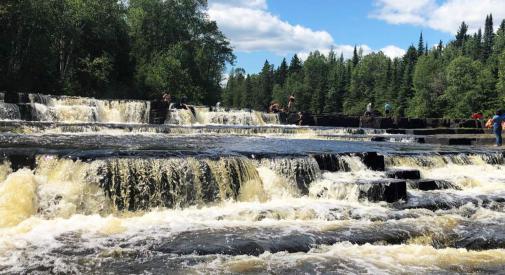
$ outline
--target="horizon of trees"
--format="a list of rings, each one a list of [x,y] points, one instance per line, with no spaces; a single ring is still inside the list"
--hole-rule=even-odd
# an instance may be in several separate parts
[[[222,74],[227,63],[233,63],[235,58],[229,43],[214,21],[208,20],[206,0],[131,0],[127,1],[107,0],[4,0],[0,2],[0,78],[0,91],[35,92],[108,98],[123,98],[146,99],[159,98],[164,91],[177,98],[185,96],[194,103],[214,103],[218,101],[221,93]]]
[[[341,113],[349,115],[361,115],[370,101],[377,110],[382,111],[386,102],[393,106],[394,115],[413,117],[434,117],[461,118],[468,117],[475,111],[490,115],[500,108],[505,108],[505,20],[503,20],[495,33],[492,15],[487,15],[483,32],[480,28],[475,34],[469,34],[466,22],[462,23],[454,39],[445,45],[441,42],[437,45],[430,48],[425,42],[421,33],[417,46],[410,46],[403,57],[391,59],[381,52],[365,55],[355,47],[353,57],[346,60],[342,55],[337,56],[333,49],[327,56],[314,50],[304,62],[295,54],[289,65],[285,58],[278,68],[266,61],[260,73],[248,75],[243,68],[232,69],[222,95],[223,105],[235,108],[250,108],[265,111],[273,101],[286,107],[288,95],[296,96],[296,107],[298,111],[307,111],[315,114],[332,113]]]

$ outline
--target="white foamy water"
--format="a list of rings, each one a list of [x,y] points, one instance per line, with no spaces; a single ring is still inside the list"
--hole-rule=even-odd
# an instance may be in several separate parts
[[[183,109],[170,109],[166,123],[166,124],[175,125],[225,125],[248,126],[280,125],[279,114],[269,114],[255,111],[237,110],[223,111],[225,110],[210,111],[209,108],[195,107],[194,110],[194,114],[191,110]]]
[[[71,273],[124,273],[120,266],[153,272],[168,270],[177,273],[197,272],[206,273],[267,273],[326,272],[387,274],[394,273],[498,272],[505,266],[505,249],[468,250],[455,248],[460,240],[471,237],[480,227],[505,222],[504,208],[466,204],[448,210],[410,209],[397,208],[384,202],[373,203],[359,197],[360,190],[354,183],[358,180],[384,180],[386,173],[369,170],[358,156],[340,156],[343,170],[338,172],[321,171],[313,158],[294,157],[253,161],[243,158],[200,159],[190,157],[165,159],[108,159],[86,162],[40,155],[35,171],[24,169],[13,172],[8,161],[0,166],[0,272],[21,273],[31,270]],[[496,194],[496,190],[505,190],[502,172],[505,167],[496,157],[493,162],[489,156],[473,155],[469,156],[386,157],[387,168],[418,168],[424,177],[449,180],[463,189],[434,191],[471,196]],[[243,237],[248,248],[259,244],[284,250],[253,255],[228,253],[223,247],[241,246]],[[189,253],[193,249],[205,249],[225,252],[207,254]],[[162,249],[189,249],[188,253],[174,255]],[[303,195],[302,179],[307,181],[308,194]],[[305,252],[298,249],[305,242],[312,243]],[[162,202],[171,202],[172,208],[163,207]],[[421,199],[424,192],[413,191]],[[148,206],[128,211],[128,207]],[[221,237],[228,238],[229,243],[222,243]],[[502,233],[498,232],[494,236],[499,239]]]
[[[37,121],[55,122],[76,123],[147,123],[149,122],[150,102],[146,101],[120,100],[100,100],[92,98],[72,97],[56,97],[34,94],[30,94],[31,105],[33,109],[32,114]]]

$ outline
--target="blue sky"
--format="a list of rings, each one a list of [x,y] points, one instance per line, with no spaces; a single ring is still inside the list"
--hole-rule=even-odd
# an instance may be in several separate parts
[[[352,52],[354,45],[362,46],[364,53],[381,50],[389,56],[401,56],[406,48],[412,44],[417,45],[420,32],[431,46],[441,40],[445,42],[451,39],[462,21],[467,21],[472,31],[481,27],[487,14],[493,13],[496,26],[505,16],[505,0],[209,0],[209,15],[212,20],[216,20],[219,26],[234,46],[237,59],[235,66],[245,68],[247,72],[254,73],[259,71],[267,58],[271,63],[278,65],[285,56],[289,60],[295,52],[303,58],[311,51],[316,50],[327,52],[332,48],[348,57]]]

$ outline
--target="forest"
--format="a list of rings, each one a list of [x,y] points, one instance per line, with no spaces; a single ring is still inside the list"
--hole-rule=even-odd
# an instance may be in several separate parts
[[[223,75],[235,60],[232,46],[215,22],[208,18],[206,0],[2,0],[0,6],[0,91],[30,92],[110,98],[155,99],[167,91],[174,98],[186,97],[193,104],[213,105],[219,101],[226,107],[266,110],[273,101],[285,106],[290,95],[296,96],[296,110],[320,114],[327,113],[362,114],[370,101],[380,112],[385,103],[391,104],[395,115],[414,117],[467,117],[476,111],[488,115],[499,108],[505,108],[505,20],[495,28],[492,15],[486,17],[483,30],[472,33],[463,21],[453,41],[427,46],[421,34],[418,42],[410,46],[403,57],[392,59],[380,52],[365,55],[356,47],[353,56],[347,59],[332,50],[328,55],[314,50],[304,61],[295,54],[289,62],[285,59],[278,67],[266,61],[260,73],[249,74],[240,68],[233,68],[226,84],[222,85]]]
[[[392,106],[395,115],[413,117],[429,117],[466,118],[475,112],[482,112],[488,116],[498,109],[505,108],[505,19],[495,31],[492,15],[487,15],[483,32],[480,28],[476,33],[471,34],[467,25],[463,21],[453,41],[444,44],[441,40],[438,45],[430,46],[426,44],[421,33],[418,43],[411,45],[403,57],[392,59],[380,52],[363,55],[359,48],[355,48],[352,58],[346,59],[333,51],[326,55],[314,50],[303,62],[296,54],[289,63],[285,60],[277,67],[266,61],[261,72],[257,74],[247,74],[241,67],[232,70],[222,96],[223,104],[237,108],[265,109],[274,101],[286,107],[288,96],[293,95],[296,99],[296,107],[298,111],[307,111],[315,114],[332,113],[341,113],[349,115],[362,115],[368,103],[372,103],[378,111],[382,111],[386,102]]]
[[[1,0],[0,8],[0,91],[33,92],[106,98],[124,98],[145,99],[158,98],[163,92],[170,92],[175,99],[184,95],[191,101],[199,104],[217,102],[221,94],[222,75],[226,65],[232,63],[235,58],[229,42],[218,28],[216,23],[208,19],[206,0],[42,0]]]

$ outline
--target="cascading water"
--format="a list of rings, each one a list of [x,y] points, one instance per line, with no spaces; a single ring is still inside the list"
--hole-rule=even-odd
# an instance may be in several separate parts
[[[166,124],[177,125],[192,125],[196,124],[203,125],[225,125],[248,126],[280,125],[279,114],[268,114],[255,111],[235,110],[226,111],[222,110],[218,110],[210,111],[209,108],[195,107],[193,111],[185,109],[173,109],[169,111],[168,118]]]
[[[16,104],[12,104],[4,103],[0,102],[0,120],[20,120],[21,118],[21,114],[19,108]]]
[[[40,121],[73,123],[84,122],[115,123],[148,123],[149,119],[150,103],[146,101],[115,100],[99,100],[91,98],[71,97],[56,97],[37,94],[30,94],[29,96],[32,107],[32,115],[34,119]]]
[[[313,273],[387,274],[394,273],[501,273],[505,267],[505,159],[502,152],[488,148],[467,148],[421,144],[402,144],[404,136],[388,135],[384,130],[279,126],[276,116],[252,112],[230,111],[213,112],[205,108],[173,111],[169,125],[146,125],[149,106],[137,101],[103,101],[92,99],[31,95],[31,104],[38,108],[41,120],[66,123],[2,121],[0,141],[0,274],[40,274],[209,273],[213,274],[264,273],[284,274]],[[370,142],[369,136],[397,139],[398,143]],[[361,138],[359,142],[336,140],[355,137]]]
[[[368,187],[357,183],[363,180],[386,180],[386,172],[372,170],[365,160],[366,156],[345,154],[331,156],[279,157],[256,160],[238,156],[206,157],[122,158],[110,157],[84,161],[47,155],[37,156],[35,170],[22,169],[15,171],[7,160],[0,167],[0,271],[14,273],[30,270],[73,273],[115,271],[140,265],[147,270],[158,271],[168,266],[172,272],[261,272],[269,265],[272,271],[305,269],[307,265],[327,270],[377,272],[418,271],[454,271],[456,267],[460,272],[499,270],[505,263],[505,242],[498,238],[501,231],[491,225],[505,221],[502,202],[483,204],[483,196],[490,200],[497,191],[505,193],[505,186],[496,179],[494,192],[483,187],[505,167],[498,156],[493,154],[467,155],[386,156],[386,169],[414,168],[430,170],[429,159],[440,169],[452,169],[454,182],[462,188],[443,191],[448,197],[436,198],[449,200],[459,206],[435,213],[415,203],[424,202],[433,203],[435,193],[409,190],[411,202],[399,203],[400,208],[379,202],[373,203],[360,196]],[[495,240],[476,250],[475,234],[483,225],[494,232]],[[401,256],[409,251],[418,257],[433,255],[461,259],[447,263],[430,260],[410,261]],[[487,173],[496,173],[491,177],[466,173],[474,166],[484,167]],[[476,185],[470,186],[458,182],[459,175],[476,179]],[[379,251],[386,251],[388,259],[373,257]],[[476,192],[482,197],[479,201],[466,200]],[[444,178],[443,172],[428,174],[434,178]],[[471,250],[456,250],[464,246]]]

